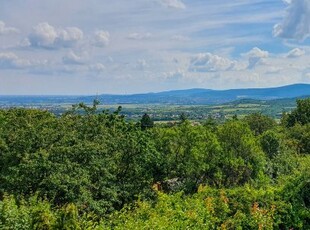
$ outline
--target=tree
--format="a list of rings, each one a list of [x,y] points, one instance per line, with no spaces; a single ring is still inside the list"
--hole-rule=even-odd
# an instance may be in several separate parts
[[[304,125],[310,122],[310,98],[306,98],[308,99],[301,99],[297,100],[297,108],[292,111],[287,117],[287,119],[286,123],[288,127],[291,127],[298,123],[298,124],[303,125]]]
[[[265,156],[252,133],[247,124],[240,121],[230,121],[218,128],[218,138],[220,142],[222,149],[221,153],[217,160],[220,170],[218,174],[222,176],[218,178],[219,185],[226,186],[233,186],[242,185],[251,181],[252,180],[259,179],[264,173],[264,169],[266,161]]]
[[[184,123],[187,119],[188,121],[188,117],[183,111],[180,115],[180,123]]]
[[[191,192],[195,191],[200,183],[209,183],[211,165],[216,156],[219,151],[219,144],[214,133],[209,128],[201,126],[192,126],[189,121],[185,121],[185,122],[171,128],[158,128],[154,129],[154,138],[156,142],[156,147],[161,156],[159,160],[161,162],[159,170],[160,177],[158,179],[164,180],[165,179],[177,179],[182,182],[178,189],[182,189],[186,192]]]
[[[269,158],[273,158],[274,157],[278,154],[280,146],[279,138],[275,132],[270,130],[267,131],[261,135],[260,140],[261,146],[263,150],[267,155]]]
[[[266,131],[276,126],[276,122],[271,118],[267,116],[260,113],[252,113],[244,118],[244,120],[249,126],[256,136],[260,135]]]
[[[203,123],[203,127],[204,126],[209,129],[213,131],[215,131],[217,127],[217,123],[216,120],[209,115],[205,122]]]
[[[297,123],[292,127],[288,129],[288,133],[290,138],[291,138],[291,142],[295,144],[295,148],[298,153],[306,154],[310,154],[310,123],[303,125]]]
[[[150,132],[142,132],[141,128],[132,123],[126,123],[124,117],[118,114],[118,110],[112,114],[105,111],[101,113],[95,113],[95,108],[87,113],[70,113],[57,117],[48,112],[35,110],[15,109],[0,112],[0,165],[0,197],[7,193],[19,196],[29,197],[36,192],[40,198],[46,197],[53,204],[59,206],[70,203],[75,203],[83,212],[90,211],[101,214],[108,213],[116,209],[122,208],[124,204],[134,201],[139,196],[145,197],[151,194],[151,185],[153,181],[153,166],[156,156],[156,151],[153,141],[149,136]]]
[[[154,122],[150,117],[149,115],[145,113],[142,117],[140,122],[141,124],[141,129],[144,130],[151,128],[154,126]]]

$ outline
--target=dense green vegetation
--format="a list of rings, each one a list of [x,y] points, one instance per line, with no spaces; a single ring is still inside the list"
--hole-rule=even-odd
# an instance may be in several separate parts
[[[199,124],[192,124],[184,114],[176,124],[154,124],[150,116],[145,114],[140,122],[127,122],[120,113],[121,107],[112,113],[108,111],[97,112],[98,101],[89,107],[82,103],[73,106],[71,110],[61,116],[45,111],[18,108],[5,110],[0,110],[0,229],[310,229],[310,99],[297,100],[297,108],[289,114],[283,114],[280,124],[260,113],[254,113],[242,118],[235,116],[223,123],[217,123],[211,118],[204,120]]]

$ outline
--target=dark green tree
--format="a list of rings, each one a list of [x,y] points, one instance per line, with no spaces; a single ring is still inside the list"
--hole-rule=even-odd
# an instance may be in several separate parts
[[[180,123],[182,123],[186,121],[187,119],[188,121],[188,117],[183,111],[180,115]]]
[[[154,122],[151,118],[146,112],[142,117],[140,122],[141,126],[141,129],[144,130],[151,128],[154,126]]]
[[[261,135],[260,140],[261,145],[262,149],[270,159],[274,157],[279,153],[280,147],[280,142],[279,137],[276,132],[269,130],[267,131]]]
[[[304,125],[310,122],[310,98],[306,98],[308,99],[301,99],[297,100],[297,108],[292,111],[287,117],[286,124],[289,127],[291,127],[295,125],[296,124]]]

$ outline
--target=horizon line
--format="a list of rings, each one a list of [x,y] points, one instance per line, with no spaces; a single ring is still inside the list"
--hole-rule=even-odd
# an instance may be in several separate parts
[[[149,94],[153,94],[169,92],[177,91],[198,90],[204,90],[219,91],[240,90],[262,89],[272,89],[285,87],[297,85],[309,85],[310,87],[310,83],[292,83],[294,84],[281,85],[277,86],[265,87],[256,87],[236,88],[221,89],[201,88],[193,88],[177,89],[173,89],[154,92],[144,92],[123,94],[119,93],[120,94],[107,93],[103,93],[97,94],[99,93],[93,94],[0,94],[0,97],[90,97],[94,97],[103,95],[108,96],[129,96],[134,95]]]

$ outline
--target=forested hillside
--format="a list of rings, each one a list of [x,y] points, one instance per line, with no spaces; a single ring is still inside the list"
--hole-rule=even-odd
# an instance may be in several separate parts
[[[297,100],[297,108],[288,114],[283,114],[280,124],[268,117],[257,112],[239,120],[236,116],[220,125],[210,118],[199,124],[193,124],[184,117],[176,124],[154,124],[146,114],[140,122],[126,122],[119,109],[114,112],[105,111],[96,113],[97,101],[90,108],[82,103],[74,106],[65,114],[59,117],[47,111],[24,109],[0,110],[0,229],[310,229],[310,99]]]

